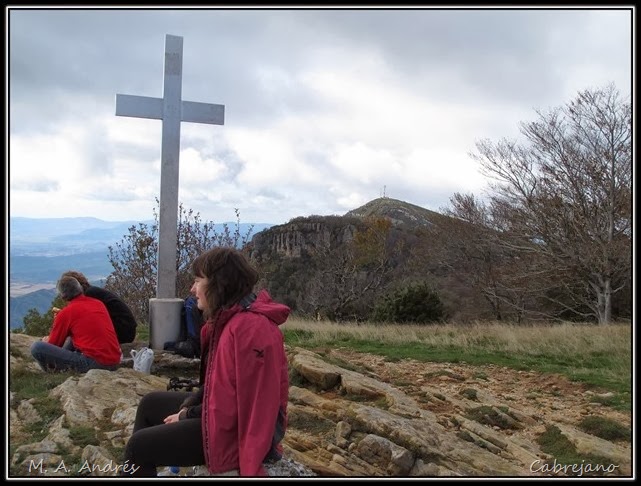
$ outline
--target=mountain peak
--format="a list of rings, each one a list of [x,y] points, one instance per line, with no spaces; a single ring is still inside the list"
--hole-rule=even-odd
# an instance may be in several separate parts
[[[431,226],[436,223],[438,219],[443,218],[443,215],[416,205],[388,197],[380,197],[346,213],[345,216],[350,216],[363,218],[368,217],[384,217],[390,219],[394,225],[406,224],[414,226]]]

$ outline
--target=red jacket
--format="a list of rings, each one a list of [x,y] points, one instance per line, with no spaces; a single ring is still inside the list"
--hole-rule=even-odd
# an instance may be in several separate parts
[[[74,347],[86,356],[92,358],[102,365],[114,365],[119,363],[121,358],[121,349],[109,315],[105,306],[101,301],[84,295],[79,295],[71,300],[54,318],[53,325],[49,335],[49,343],[61,347],[64,343],[66,338],[70,335]]]
[[[212,474],[238,469],[241,476],[266,476],[262,463],[271,448],[279,408],[286,414],[288,398],[288,368],[282,331],[277,326],[285,322],[291,310],[287,306],[272,301],[268,293],[263,290],[247,310],[243,310],[238,304],[222,312],[216,325],[226,324],[222,332],[216,349],[209,352],[205,380],[202,412],[203,442],[206,464]]]

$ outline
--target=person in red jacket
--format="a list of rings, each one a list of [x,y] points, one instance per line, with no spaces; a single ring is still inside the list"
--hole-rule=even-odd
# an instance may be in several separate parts
[[[92,285],[82,272],[70,270],[63,273],[62,276],[70,276],[76,279],[81,284],[84,295],[97,299],[104,303],[110,317],[119,342],[122,343],[129,343],[133,342],[136,336],[137,323],[133,312],[123,299],[114,293],[104,288]]]
[[[84,295],[81,284],[74,277],[64,276],[57,282],[57,289],[62,299],[69,303],[55,314],[53,324],[50,334],[32,345],[31,354],[45,371],[75,370],[81,372],[85,372],[91,369],[115,369],[121,360],[121,349],[109,315],[105,306],[101,301]]]
[[[233,248],[218,247],[204,253],[192,262],[192,270],[195,280],[191,290],[207,320],[201,331],[201,386],[198,392],[153,392],[144,396],[139,404],[132,434],[125,448],[125,461],[134,466],[124,476],[132,475],[146,477],[157,475],[157,466],[190,466],[206,464],[211,475],[265,476],[264,463],[279,460],[282,456],[281,441],[286,430],[288,393],[288,368],[283,336],[278,326],[285,322],[290,312],[289,307],[273,301],[265,289],[254,295],[253,289],[258,280],[258,274],[241,253]]]

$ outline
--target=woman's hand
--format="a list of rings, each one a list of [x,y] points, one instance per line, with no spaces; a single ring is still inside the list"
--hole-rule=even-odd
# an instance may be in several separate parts
[[[165,418],[164,419],[164,423],[167,424],[177,422],[179,421],[179,412],[168,416]]]
[[[165,424],[177,422],[180,420],[180,414],[184,411],[186,411],[186,408],[182,408],[180,411],[174,414],[167,416],[164,420]]]

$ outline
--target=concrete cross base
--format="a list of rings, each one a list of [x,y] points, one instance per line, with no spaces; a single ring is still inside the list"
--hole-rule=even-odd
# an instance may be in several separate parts
[[[180,332],[181,315],[184,299],[176,298],[153,298],[149,300],[150,317],[150,347],[155,350],[163,350],[165,342],[175,341],[179,340]]]

